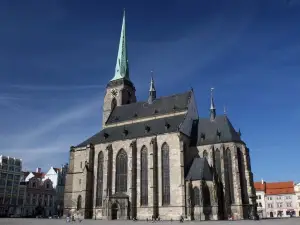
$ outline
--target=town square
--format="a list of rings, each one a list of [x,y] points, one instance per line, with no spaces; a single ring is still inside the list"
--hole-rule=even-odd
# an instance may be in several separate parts
[[[300,0],[213,1],[209,0],[113,0],[109,1],[91,0],[16,1],[4,0],[0,2],[0,183],[0,225],[105,224],[196,224],[300,224],[300,178],[298,145],[300,117],[300,75]]]

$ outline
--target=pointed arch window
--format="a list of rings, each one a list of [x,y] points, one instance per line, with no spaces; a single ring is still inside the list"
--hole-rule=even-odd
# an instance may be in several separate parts
[[[203,152],[203,158],[209,159],[208,158],[208,153],[205,149]]]
[[[97,193],[96,202],[96,206],[102,206],[103,187],[103,170],[104,156],[102,150],[98,155],[98,161],[97,178]]]
[[[143,145],[141,152],[141,180],[141,201],[140,199],[141,205],[148,205],[148,159],[147,148],[144,146]]]
[[[162,199],[162,204],[165,205],[169,205],[170,203],[170,174],[169,155],[169,147],[167,143],[164,143],[162,146],[162,152],[161,150],[162,160]]]
[[[128,164],[127,159],[127,155],[126,153],[122,148],[117,155],[116,160],[116,179],[115,188],[115,192],[127,192],[127,169],[128,171],[127,164]]]
[[[82,206],[82,198],[80,194],[77,199],[77,210],[80,210]]]
[[[232,158],[230,149],[228,149],[230,148],[226,149],[227,166],[228,173],[227,174],[227,183],[230,191],[229,192],[230,202],[231,204],[234,203],[234,194],[233,181],[233,177],[232,162]]]
[[[220,181],[222,180],[221,165],[221,156],[220,151],[218,148],[215,152],[215,159],[216,171]]]
[[[195,206],[199,206],[200,204],[200,191],[198,187],[194,187],[193,190],[194,204]]]

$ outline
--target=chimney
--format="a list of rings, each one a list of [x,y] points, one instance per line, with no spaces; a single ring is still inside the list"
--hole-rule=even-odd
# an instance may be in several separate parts
[[[41,173],[41,168],[36,168],[36,173]]]
[[[264,180],[262,179],[261,178],[261,183],[264,184]]]

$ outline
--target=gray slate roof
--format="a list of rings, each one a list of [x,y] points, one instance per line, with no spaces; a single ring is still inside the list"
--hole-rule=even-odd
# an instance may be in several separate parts
[[[185,179],[186,180],[201,180],[212,181],[213,179],[213,175],[206,158],[195,158],[193,161],[193,162]]]
[[[183,93],[155,99],[152,104],[148,104],[148,102],[138,102],[120,106],[117,106],[113,111],[105,124],[111,124],[119,122],[122,122],[130,120],[156,116],[170,113],[175,112],[179,112],[187,110],[189,100],[191,96],[192,90],[187,92]]]
[[[95,145],[96,144],[111,142],[119,140],[131,139],[136,138],[148,136],[153,136],[157,134],[169,133],[178,131],[178,128],[183,121],[186,115],[177,115],[179,116],[174,116],[163,118],[146,121],[141,122],[137,123],[133,123],[123,126],[116,126],[108,127],[102,130],[90,138],[75,147],[83,147],[91,143]]]
[[[198,135],[197,146],[202,145],[230,142],[242,142],[240,135],[236,132],[231,123],[226,115],[221,115],[214,118],[216,119],[212,121],[208,118],[199,118],[198,125],[198,130],[197,128]],[[219,132],[219,137],[218,135]]]

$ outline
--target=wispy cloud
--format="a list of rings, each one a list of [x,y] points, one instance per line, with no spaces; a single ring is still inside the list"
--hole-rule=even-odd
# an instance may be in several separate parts
[[[100,89],[104,87],[104,85],[67,85],[63,86],[55,85],[27,85],[21,84],[23,85],[15,84],[14,85],[10,85],[7,87],[21,90],[32,91],[70,91],[88,89]]]
[[[79,104],[72,106],[52,115],[37,126],[25,127],[20,133],[7,136],[0,141],[4,143],[2,147],[2,153],[15,157],[23,158],[23,164],[28,168],[33,168],[39,165],[46,168],[50,162],[50,164],[56,165],[67,161],[68,149],[71,145],[81,141],[84,136],[71,130],[71,128],[69,133],[66,128],[71,127],[75,122],[79,127],[85,123],[85,120],[96,112],[100,112],[102,103],[102,99],[101,95],[96,96],[87,101],[83,101]],[[62,136],[65,138],[57,138]]]

